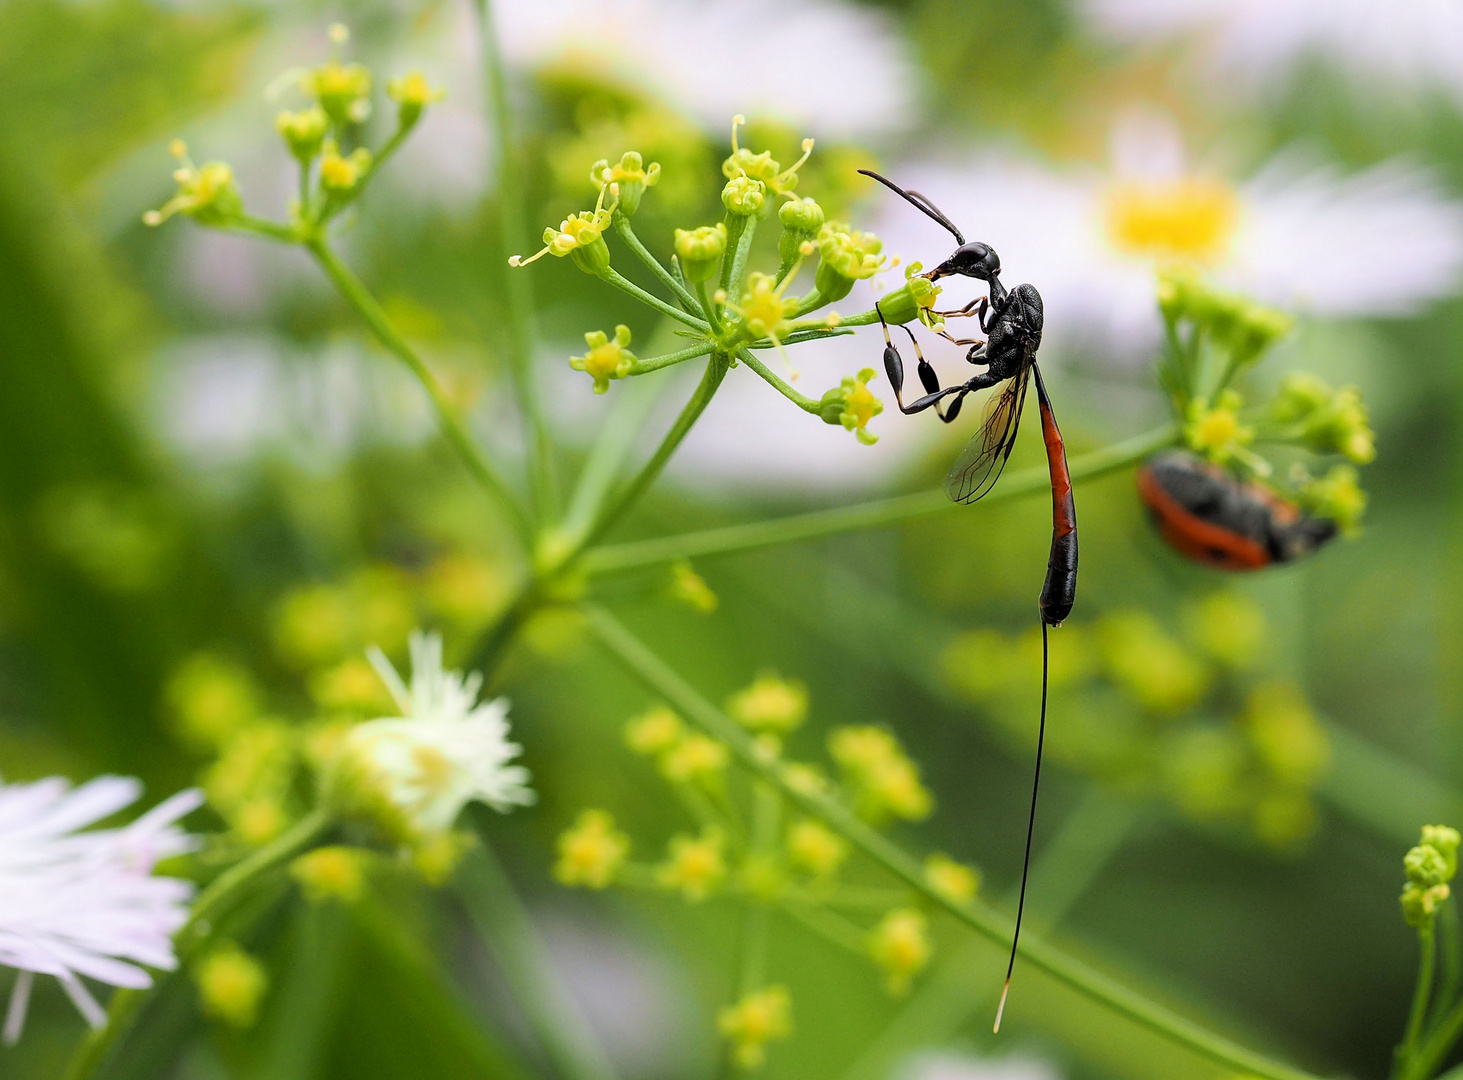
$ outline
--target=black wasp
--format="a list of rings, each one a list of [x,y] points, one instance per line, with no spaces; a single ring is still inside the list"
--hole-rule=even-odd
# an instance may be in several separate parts
[[[918,357],[917,372],[926,394],[906,405],[902,400],[903,362],[880,312],[885,339],[884,365],[901,411],[911,415],[931,408],[946,424],[956,419],[967,394],[1004,383],[1005,387],[990,400],[980,427],[946,475],[943,490],[957,503],[977,502],[994,486],[1014,448],[1029,383],[1034,375],[1053,498],[1053,534],[1046,577],[1039,600],[1043,639],[1043,666],[1040,721],[1033,790],[1016,922],[1007,974],[993,1028],[998,1032],[1014,965],[1021,923],[1037,801],[1047,705],[1048,627],[1061,625],[1075,603],[1078,557],[1075,506],[1063,442],[1036,359],[1045,321],[1039,290],[1027,283],[1009,291],[1000,280],[1000,258],[985,242],[967,242],[959,229],[925,195],[902,188],[872,170],[858,170],[894,192],[949,231],[959,247],[925,276],[931,280],[958,275],[986,282],[989,292],[955,311],[934,313],[943,317],[975,317],[986,340],[959,339],[942,330],[948,341],[967,348],[966,361],[986,368],[964,382],[941,389],[937,374],[925,359],[912,330],[905,326]]]

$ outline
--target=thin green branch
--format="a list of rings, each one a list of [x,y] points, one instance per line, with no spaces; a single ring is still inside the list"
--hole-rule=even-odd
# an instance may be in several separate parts
[[[620,237],[642,261],[681,302],[690,314],[704,316],[706,312],[703,306],[645,247],[634,232],[630,219],[617,212],[613,218],[613,226]]]
[[[653,295],[622,276],[611,267],[607,267],[598,275],[604,280],[665,315],[704,333],[709,332],[710,326],[705,320],[684,311]]]
[[[175,937],[175,949],[179,969],[184,968],[207,942],[219,921],[259,879],[313,844],[333,823],[324,810],[316,810],[269,844],[257,849],[222,873],[203,890],[194,904],[188,920]],[[114,993],[109,1006],[106,1025],[88,1035],[68,1064],[62,1080],[87,1080],[98,1072],[134,1025],[144,1005],[156,991],[156,983],[153,988],[145,990],[119,989]]]
[[[614,1080],[614,1071],[580,1013],[571,995],[555,976],[541,941],[501,864],[490,849],[479,824],[479,846],[465,856],[456,873],[457,892],[483,941],[487,944],[511,991],[557,1072],[565,1080]]]
[[[738,350],[738,357],[749,368],[770,384],[776,390],[803,410],[816,415],[820,413],[821,403],[817,400],[802,394],[774,373],[748,349],[744,347]]]
[[[713,737],[723,741],[751,774],[778,786],[789,801],[822,820],[895,877],[981,935],[1001,945],[1011,941],[1012,922],[986,905],[954,902],[928,883],[921,864],[838,802],[790,779],[779,764],[757,754],[751,736],[704,698],[603,608],[587,607],[587,625],[611,654],[687,719]],[[1027,938],[1018,950],[1025,962],[1117,1013],[1227,1067],[1274,1080],[1305,1080],[1310,1075],[1248,1050],[1146,998],[1041,941]]]
[[[934,491],[889,498],[776,519],[596,548],[585,555],[583,565],[591,572],[619,571],[679,559],[723,554],[901,523],[915,518],[957,510],[963,505],[949,501],[942,492]],[[1178,440],[1178,430],[1172,425],[1166,425],[1139,436],[1072,459],[1069,470],[1073,481],[1093,478],[1131,465]],[[1048,489],[1050,473],[1044,465],[1011,474],[977,505],[983,506]]]
[[[1436,1023],[1438,1017],[1456,1001],[1463,986],[1463,957],[1460,953],[1459,919],[1456,900],[1451,898],[1442,905],[1438,915],[1439,940],[1442,968],[1442,980],[1432,1006],[1433,1017],[1432,1022]]]
[[[365,321],[382,345],[402,361],[424,387],[436,410],[440,427],[449,442],[459,454],[476,480],[502,504],[520,537],[527,544],[531,543],[532,529],[516,497],[477,443],[466,430],[446,392],[426,364],[399,333],[376,301],[352,272],[320,238],[305,244],[343,297]]]
[[[658,477],[674,452],[714,396],[729,368],[729,359],[715,352],[709,360],[700,383],[656,451],[640,470],[610,502],[583,539],[569,555],[570,559],[603,536]]]
[[[1397,1080],[1428,1080],[1436,1071],[1463,1033],[1463,1002],[1459,1002],[1447,1013],[1423,1042],[1409,1063],[1397,1073]]]
[[[230,222],[227,228],[231,231],[246,233],[279,242],[293,244],[301,242],[301,236],[294,227],[270,221],[246,214],[242,214]]]
[[[1436,956],[1435,922],[1429,920],[1418,928],[1418,939],[1420,951],[1419,969],[1403,1039],[1397,1050],[1398,1072],[1405,1075],[1416,1053],[1431,995]]]
[[[535,335],[535,307],[530,274],[509,271],[506,278],[508,347],[515,387],[529,428],[529,470],[535,508],[541,522],[551,520],[558,510],[551,441],[533,378],[533,346]],[[498,266],[504,267],[510,254],[527,249],[528,229],[512,135],[512,125],[505,71],[490,0],[476,0],[483,54],[483,61],[496,163],[496,196],[502,244]]]
[[[725,277],[723,286],[729,299],[739,299],[758,219],[753,216],[747,218],[736,243],[730,265],[730,272]]]
[[[678,351],[657,357],[638,360],[632,365],[628,375],[635,376],[663,369],[712,352],[718,346],[712,341],[705,341]]]
[[[587,530],[617,478],[643,424],[669,380],[629,383],[616,396],[616,400],[589,451],[572,495],[562,526],[565,535],[578,536]]]
[[[702,310],[710,322],[713,332],[719,336],[724,332],[725,326],[720,309],[712,301],[707,292],[707,283],[699,280],[696,284],[696,289]]]

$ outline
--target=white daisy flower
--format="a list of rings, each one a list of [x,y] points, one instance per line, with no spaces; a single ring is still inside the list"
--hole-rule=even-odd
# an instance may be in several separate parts
[[[440,635],[416,632],[410,639],[412,671],[409,687],[378,648],[367,654],[401,709],[401,716],[368,721],[353,728],[346,737],[345,753],[350,765],[363,770],[366,778],[416,833],[434,833],[449,829],[466,803],[479,800],[502,812],[534,802],[536,794],[527,786],[530,778],[525,767],[507,764],[520,754],[522,747],[509,741],[508,702],[504,698],[480,704],[477,700],[483,677],[444,670]]]
[[[1204,269],[1217,284],[1284,308],[1318,317],[1397,316],[1418,312],[1430,301],[1456,293],[1463,264],[1463,207],[1423,168],[1394,159],[1350,175],[1291,153],[1282,154],[1239,183],[1187,161],[1181,136],[1169,117],[1145,111],[1126,114],[1114,126],[1107,169],[1054,168],[990,152],[953,165],[916,164],[896,170],[895,181],[925,193],[972,239],[987,241],[1003,256],[1003,281],[1036,283],[1046,303],[1047,342],[1080,344],[1086,351],[1101,343],[1129,361],[1145,361],[1162,331],[1155,300],[1155,267],[1182,262]],[[942,229],[897,199],[885,198],[876,230],[886,238],[886,248],[933,263],[954,245]],[[952,283],[943,308],[958,307],[960,284]]]
[[[645,89],[718,134],[735,113],[772,116],[823,137],[846,138],[896,130],[911,117],[915,102],[916,75],[902,38],[883,14],[834,0],[538,0],[494,5],[504,50],[511,63],[534,68],[561,62]]]
[[[105,1012],[82,982],[83,977],[117,987],[146,988],[153,982],[146,968],[170,970],[177,966],[171,936],[185,924],[193,888],[189,882],[150,875],[157,861],[194,849],[197,841],[174,824],[204,801],[199,790],[183,790],[128,825],[120,828],[79,832],[136,802],[143,785],[134,778],[103,776],[77,787],[58,777],[22,784],[0,784],[0,964],[19,970],[4,1023],[3,1040],[11,1045],[21,1036],[35,974],[54,976],[92,1028],[104,1026]]]
[[[1370,83],[1384,82],[1412,90],[1435,84],[1463,100],[1463,8],[1449,0],[1396,0],[1382,5],[1371,0],[1085,0],[1082,6],[1089,19],[1109,36],[1127,42],[1155,42],[1183,36],[1195,37],[1206,55],[1210,74],[1222,76],[1216,85],[1232,89],[1238,84],[1272,82],[1297,70],[1305,61],[1318,57],[1338,65],[1352,77]]]

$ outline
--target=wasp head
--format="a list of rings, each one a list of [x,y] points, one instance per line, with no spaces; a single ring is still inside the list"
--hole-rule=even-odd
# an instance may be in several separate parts
[[[967,276],[990,282],[1000,274],[1000,260],[995,251],[987,245],[977,241],[962,244],[951,256],[927,274],[931,280],[951,276]]]

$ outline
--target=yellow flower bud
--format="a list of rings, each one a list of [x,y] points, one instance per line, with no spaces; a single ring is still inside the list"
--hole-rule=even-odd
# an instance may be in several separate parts
[[[626,725],[625,736],[627,745],[637,753],[648,755],[660,754],[674,747],[681,740],[682,724],[679,717],[668,707],[658,706],[630,720]]]
[[[387,96],[398,104],[398,123],[401,128],[409,128],[415,125],[427,105],[443,101],[447,95],[445,89],[431,87],[422,72],[412,71],[405,75],[390,80],[387,85]]]
[[[913,979],[927,964],[932,952],[926,916],[914,909],[896,909],[887,913],[871,934],[868,941],[869,955],[884,974],[886,988],[890,994],[898,996],[907,993]]]
[[[259,714],[258,690],[248,672],[238,665],[207,653],[197,653],[188,659],[169,680],[166,692],[168,702],[176,716],[180,733],[189,744],[200,749],[216,749],[227,743],[236,732]]]
[[[929,856],[925,861],[924,868],[926,881],[936,891],[953,902],[964,904],[973,900],[979,888],[980,876],[975,869],[958,862],[943,854],[937,853]]]
[[[345,846],[330,846],[317,849],[295,859],[290,868],[291,875],[299,884],[306,899],[312,903],[322,903],[329,900],[339,900],[348,903],[356,901],[362,894],[365,882],[365,870],[364,853],[358,849]]]
[[[261,964],[234,943],[226,943],[215,948],[195,967],[194,976],[204,1013],[237,1029],[248,1030],[257,1022],[259,1009],[268,985],[267,976]]]
[[[828,878],[836,873],[848,856],[849,844],[817,819],[805,818],[791,825],[787,832],[786,847],[789,860],[793,866],[819,878]]]
[[[786,1039],[792,1032],[790,995],[784,986],[769,987],[747,994],[733,1005],[724,1008],[718,1013],[717,1024],[719,1033],[731,1043],[733,1059],[741,1069],[757,1069],[765,1062],[765,1047],[770,1041]]]
[[[667,861],[657,868],[657,882],[665,888],[679,890],[688,902],[699,902],[708,898],[722,885],[727,873],[724,852],[725,838],[718,828],[707,826],[697,838],[679,834],[669,841]]]
[[[628,327],[622,324],[616,326],[613,340],[601,331],[587,332],[585,338],[588,348],[585,356],[571,357],[570,366],[575,370],[584,371],[594,378],[594,392],[599,395],[607,391],[611,380],[623,378],[628,375],[637,359],[628,348],[632,336]]]
[[[711,226],[703,226],[692,230],[676,229],[674,233],[674,247],[683,272],[687,280],[694,284],[709,281],[717,275],[727,244],[728,233],[724,222]]]
[[[669,780],[678,783],[698,782],[704,784],[718,781],[728,762],[729,756],[727,749],[722,743],[703,735],[690,735],[684,737],[660,758],[661,773]]]
[[[780,679],[775,673],[767,672],[762,674],[749,686],[733,695],[727,702],[727,712],[733,718],[752,731],[786,733],[798,727],[807,716],[808,696],[806,688],[800,681]]]
[[[582,812],[573,827],[561,834],[557,842],[559,857],[554,868],[555,879],[567,886],[580,886],[597,890],[604,889],[612,883],[630,848],[630,840],[625,834],[617,830],[612,816],[607,811],[592,809]]]

